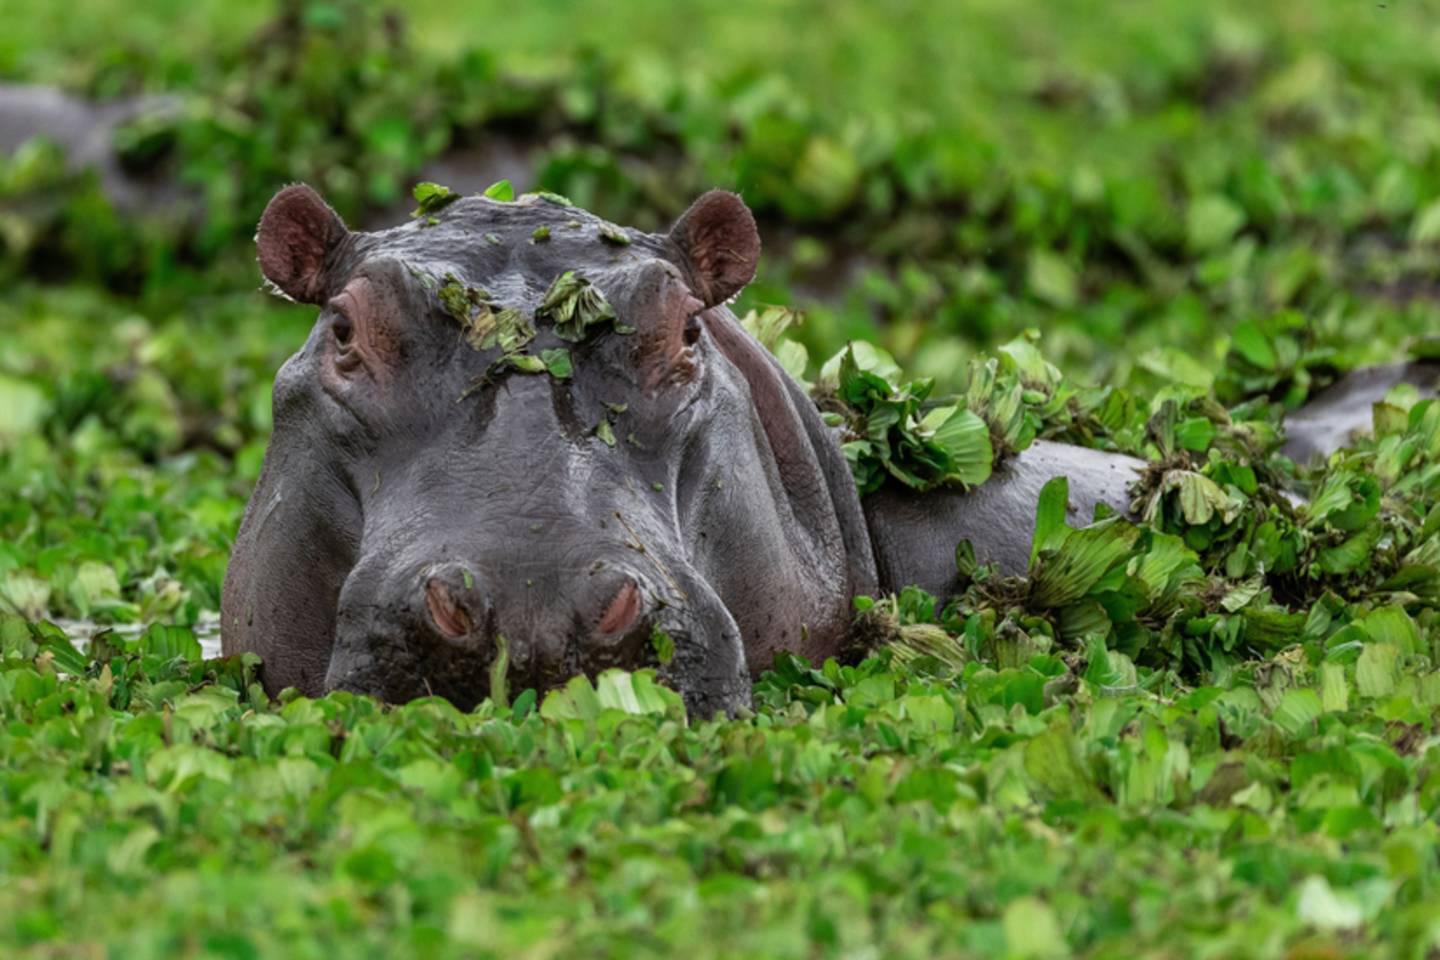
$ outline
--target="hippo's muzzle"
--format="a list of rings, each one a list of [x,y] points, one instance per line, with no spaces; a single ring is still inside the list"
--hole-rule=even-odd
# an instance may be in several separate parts
[[[336,639],[324,687],[371,694],[394,703],[426,695],[441,695],[467,710],[489,693],[491,671],[502,648],[507,651],[506,683],[511,690],[552,687],[580,672],[593,674],[610,667],[632,668],[648,663],[661,669],[697,711],[732,710],[748,701],[749,686],[738,630],[708,589],[683,590],[677,583],[660,587],[626,557],[597,560],[560,578],[548,574],[556,568],[550,563],[438,561],[372,586],[375,578],[359,572],[342,591]],[[656,642],[662,632],[681,650],[675,661],[660,663]],[[689,673],[706,674],[704,695],[689,696]]]

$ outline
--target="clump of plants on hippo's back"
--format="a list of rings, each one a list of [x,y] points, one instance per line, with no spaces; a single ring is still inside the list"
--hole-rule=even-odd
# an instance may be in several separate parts
[[[1001,346],[993,357],[976,356],[969,362],[967,391],[950,399],[933,398],[934,379],[926,378],[902,383],[899,367],[884,350],[863,342],[852,343],[824,364],[811,392],[833,426],[842,427],[842,445],[863,495],[891,481],[922,492],[948,483],[967,488],[984,483],[997,463],[1026,449],[1038,438],[1067,440],[1101,448],[1132,450],[1142,445],[1143,407],[1122,391],[1109,388],[1083,388],[1070,381],[1042,357],[1036,345],[1038,335],[1031,333]],[[772,341],[772,347],[785,363],[792,343],[782,340],[757,317],[752,324]],[[803,347],[799,358],[789,357],[787,366],[804,366]]]
[[[953,404],[922,412],[922,406],[934,387],[934,380],[920,380],[897,386],[879,374],[860,367],[852,345],[841,356],[835,382],[835,398],[846,410],[832,419],[845,430],[842,446],[862,495],[879,489],[890,477],[917,490],[928,490],[945,483],[974,486],[989,478],[994,455],[985,423],[964,407]]]

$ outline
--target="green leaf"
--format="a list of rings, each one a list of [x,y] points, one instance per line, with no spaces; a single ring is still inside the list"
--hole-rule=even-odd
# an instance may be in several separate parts
[[[1412,224],[1410,232],[1410,243],[1417,245],[1425,245],[1434,244],[1440,240],[1440,199],[1437,199],[1422,209],[1416,216]]]
[[[498,706],[503,708],[509,705],[508,685],[509,649],[508,642],[503,634],[497,634],[495,638],[496,651],[489,670],[489,698]]]
[[[950,412],[935,426],[931,426],[929,416],[922,423],[922,428],[933,429],[933,441],[949,454],[950,459],[945,478],[955,480],[967,487],[979,486],[991,476],[993,453],[988,428],[984,421],[967,409],[950,407]],[[934,412],[938,414],[946,409],[942,408]]]
[[[154,622],[140,639],[139,646],[140,652],[153,654],[164,659],[182,658],[193,663],[202,661],[202,649],[193,632],[188,628],[180,626],[169,626]]]
[[[564,272],[555,278],[536,311],[536,319],[548,319],[553,323],[556,336],[572,342],[578,342],[586,338],[590,329],[607,321],[617,321],[616,314],[600,289],[572,270]]]
[[[492,184],[484,190],[482,195],[487,198],[503,202],[513,201],[515,195],[511,182],[507,179],[501,179]]]
[[[628,246],[631,242],[631,238],[623,229],[602,221],[598,228],[598,236],[607,243],[619,246]]]
[[[1202,525],[1209,522],[1216,512],[1224,510],[1228,504],[1228,500],[1223,491],[1215,482],[1201,474],[1188,471],[1179,472],[1179,501],[1183,517],[1189,525]]]
[[[573,207],[574,203],[569,198],[554,192],[543,190],[537,190],[524,193],[520,198],[522,201],[528,199],[535,199],[558,206]]]
[[[650,637],[652,648],[656,654],[658,662],[663,666],[669,664],[673,659],[675,651],[674,641],[667,632],[658,626],[652,628]]]
[[[0,373],[0,451],[9,442],[37,431],[49,412],[50,405],[45,393],[38,385]]]
[[[1314,690],[1306,688],[1291,688],[1284,693],[1272,716],[1275,723],[1290,736],[1295,737],[1314,732],[1315,723],[1324,711],[1321,698]]]
[[[1218,433],[1212,420],[1202,417],[1188,418],[1175,426],[1175,441],[1184,449],[1196,452],[1203,452],[1209,448]]]
[[[1037,249],[1031,252],[1028,269],[1028,284],[1031,291],[1036,297],[1058,308],[1069,308],[1074,306],[1078,299],[1078,280],[1072,267],[1060,256],[1048,250]]]
[[[1325,712],[1343,712],[1349,709],[1349,684],[1344,666],[1337,663],[1326,662],[1320,665],[1321,692],[1320,694],[1322,706]]]
[[[415,218],[432,215],[460,199],[460,195],[442,185],[428,181],[418,183],[413,189],[412,193],[419,206],[410,215]]]
[[[1256,321],[1245,321],[1236,326],[1231,337],[1231,348],[1253,365],[1267,371],[1274,370],[1278,364],[1276,353],[1268,337]]]
[[[547,372],[547,365],[543,358],[528,354],[506,354],[496,362],[500,365],[509,365],[522,372],[534,374]]]
[[[1036,568],[1036,559],[1042,550],[1056,551],[1070,531],[1067,522],[1069,499],[1069,486],[1067,476],[1057,476],[1046,482],[1040,491],[1036,512],[1036,519],[1029,564],[1032,574]]]
[[[1030,583],[1030,600],[1038,607],[1044,609],[1060,607],[1080,599],[1113,567],[1128,555],[1138,539],[1140,530],[1117,517],[1076,530],[1072,530],[1053,553],[1043,552],[1039,555]]]
[[[1390,695],[1395,690],[1399,659],[1399,651],[1389,644],[1377,643],[1370,643],[1365,645],[1356,664],[1356,687],[1362,697],[1376,698]]]
[[[1186,227],[1188,240],[1191,249],[1200,252],[1209,252],[1228,244],[1245,223],[1245,213],[1227,197],[1217,194],[1210,194],[1199,198],[1192,202],[1187,213]]]
[[[1375,643],[1386,645],[1399,651],[1403,654],[1414,654],[1422,651],[1420,633],[1414,621],[1402,606],[1392,605],[1371,611],[1358,623]]]
[[[1083,762],[1079,746],[1070,727],[1068,719],[1061,716],[1042,732],[1031,738],[1024,748],[1024,768],[1028,776],[1044,794],[1055,799],[1087,803],[1097,801],[1100,797],[1089,772]]]
[[[614,447],[616,443],[616,438],[611,424],[608,419],[602,418],[595,428],[594,433],[596,437],[608,446]]]
[[[541,350],[540,358],[545,368],[550,374],[558,379],[567,379],[571,378],[573,371],[571,354],[567,348],[551,348]]]
[[[1042,900],[1029,896],[1023,896],[1011,901],[1005,908],[1002,919],[1006,948],[1006,956],[1018,960],[1041,960],[1069,955],[1069,948],[1061,932],[1059,922],[1053,909]]]
[[[1302,922],[1322,931],[1330,932],[1357,928],[1364,922],[1365,914],[1361,907],[1349,896],[1336,893],[1324,876],[1316,874],[1307,877],[1300,885],[1296,909],[1298,917]]]

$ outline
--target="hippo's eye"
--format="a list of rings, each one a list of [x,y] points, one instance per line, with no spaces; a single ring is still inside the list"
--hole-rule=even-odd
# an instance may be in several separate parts
[[[342,349],[349,346],[353,337],[353,325],[349,318],[343,313],[337,311],[331,325],[331,331],[337,345]]]

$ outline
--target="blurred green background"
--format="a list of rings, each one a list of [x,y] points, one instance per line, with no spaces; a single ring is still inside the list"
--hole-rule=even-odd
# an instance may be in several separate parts
[[[0,603],[22,610],[131,619],[162,615],[191,619],[215,607],[230,537],[264,449],[271,373],[303,339],[314,313],[262,295],[253,258],[253,226],[272,192],[295,179],[314,183],[355,227],[403,222],[416,179],[481,183],[493,172],[564,195],[618,222],[661,230],[704,188],[736,188],[759,215],[767,250],[760,275],[737,308],[785,303],[805,312],[793,335],[809,348],[813,368],[853,337],[888,347],[909,373],[959,388],[970,357],[1029,328],[1043,332],[1042,352],[1076,380],[1151,391],[1170,382],[1209,386],[1238,323],[1287,323],[1338,367],[1397,357],[1411,338],[1440,330],[1440,11],[1434,3],[1152,2],[853,2],[409,3],[402,12],[350,0],[158,0],[138,5],[2,0],[0,81],[54,85],[103,104],[160,96],[166,105],[118,127],[119,169],[147,191],[137,209],[114,210],[96,178],[69,173],[47,145],[33,142],[0,166]]]
[[[1382,435],[1307,473],[1271,456],[1277,412],[1348,366],[1403,357],[1440,326],[1440,1],[1128,0],[478,2],[315,0],[0,0],[0,142],[14,84],[52,85],[73,98],[54,118],[122,115],[103,174],[73,170],[56,144],[33,140],[0,163],[0,943],[29,957],[494,956],[716,956],[1430,957],[1440,942],[1440,751],[1436,744],[1440,435],[1434,402],[1391,405]],[[433,698],[394,708],[347,694],[267,701],[242,657],[203,663],[189,625],[210,639],[232,538],[266,449],[273,372],[303,340],[316,314],[262,292],[252,239],[264,203],[286,182],[311,182],[358,228],[404,222],[421,178],[475,191],[499,176],[560,193],[618,222],[661,230],[705,188],[736,188],[758,214],[766,249],[760,275],[736,307],[796,306],[812,374],[852,337],[887,347],[909,375],[959,390],[980,357],[1017,337],[1029,378],[1009,392],[1015,417],[1076,394],[1044,360],[1103,398],[1107,424],[1158,450],[1142,532],[1117,521],[1046,556],[1029,585],[977,579],[949,611],[915,589],[878,605],[904,642],[859,668],[782,661],[755,689],[755,716],[702,723],[611,674],[587,700],[582,680],[546,700],[515,691],[466,715]],[[108,638],[81,655],[66,638],[114,624],[150,624],[139,640]],[[1313,506],[1295,509],[1280,486],[1296,479]]]

